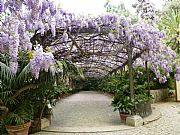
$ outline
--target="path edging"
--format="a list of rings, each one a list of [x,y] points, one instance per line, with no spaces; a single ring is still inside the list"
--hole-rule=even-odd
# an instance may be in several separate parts
[[[44,132],[59,133],[95,133],[112,132],[128,130],[131,130],[137,127],[134,127],[126,125],[122,124],[124,125],[111,126],[101,127],[54,127],[50,129],[52,130],[47,129],[43,129],[40,131]],[[157,120],[161,118],[162,115],[158,109],[153,109],[153,111],[151,115],[145,118],[143,118],[144,122],[143,121],[143,125],[146,125]]]

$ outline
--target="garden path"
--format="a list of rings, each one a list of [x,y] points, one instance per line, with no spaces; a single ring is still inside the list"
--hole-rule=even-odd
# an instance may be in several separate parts
[[[67,97],[59,101],[56,105],[53,111],[54,111],[53,119],[52,124],[51,126],[60,127],[86,127],[103,126],[118,125],[120,124],[118,112],[113,112],[113,107],[112,109],[111,102],[112,98],[103,94],[93,91],[82,91]]]
[[[83,91],[72,95],[64,99],[57,103],[56,107],[54,109],[54,116],[52,124],[48,129],[44,129],[52,132],[42,131],[34,135],[180,135],[180,103],[174,102],[164,102],[153,104],[162,114],[162,116],[159,120],[155,121],[143,126],[135,128],[123,125],[120,125],[119,116],[118,112],[112,112],[113,108],[110,106],[111,98],[97,92],[91,91]],[[84,129],[84,131],[89,131],[89,133],[78,133],[78,128]],[[97,129],[103,132],[90,132]],[[71,132],[73,131],[77,131],[77,133],[68,133],[67,131]]]

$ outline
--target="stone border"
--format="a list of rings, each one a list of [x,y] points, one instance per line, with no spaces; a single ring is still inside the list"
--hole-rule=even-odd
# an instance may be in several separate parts
[[[143,125],[145,125],[157,120],[161,118],[162,116],[162,115],[159,110],[156,109],[152,107],[152,114],[142,119],[144,120]]]
[[[41,132],[47,132],[62,133],[95,133],[110,132],[117,131],[128,130],[133,129],[135,128],[127,125],[118,125],[116,126],[112,126],[96,127],[51,127],[50,131],[49,129],[44,130],[46,129],[41,130],[43,131]]]
[[[112,126],[96,127],[51,127],[51,129],[47,128],[48,129],[44,129],[40,130],[43,132],[56,133],[95,133],[112,132],[118,131],[131,130],[135,128],[136,127],[129,126],[122,123],[122,124],[116,126]],[[161,114],[158,110],[153,107],[152,114],[142,119],[144,120],[143,125],[145,125],[157,120],[161,118],[162,115]]]

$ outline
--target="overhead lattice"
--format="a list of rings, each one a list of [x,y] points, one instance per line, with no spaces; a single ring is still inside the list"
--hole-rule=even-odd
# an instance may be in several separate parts
[[[118,39],[114,39],[112,40],[109,36],[108,31],[107,31],[103,33],[92,33],[92,29],[84,29],[79,31],[68,32],[68,36],[69,36],[68,40],[65,42],[58,38],[63,36],[63,30],[58,29],[56,35],[56,37],[52,39],[51,32],[47,33],[48,37],[42,35],[40,39],[41,46],[42,44],[44,48],[51,46],[51,48],[56,51],[54,51],[54,55],[56,59],[61,59],[65,58],[69,59],[74,62],[83,69],[86,76],[91,77],[102,77],[107,75],[127,64],[128,57],[127,56],[127,46],[125,46],[125,37],[121,37]],[[140,52],[140,51],[136,51],[138,50],[137,48],[135,52]],[[37,34],[36,36],[40,36],[40,35]]]
[[[74,62],[79,66],[83,68],[85,75],[89,77],[102,77],[117,71],[123,67],[127,64],[130,56],[132,60],[142,56],[144,60],[151,61],[152,64],[156,64],[156,65],[152,67],[156,70],[160,68],[156,63],[157,61],[161,62],[160,59],[164,59],[164,54],[170,58],[174,57],[170,50],[163,46],[160,40],[164,35],[152,26],[146,23],[131,25],[128,20],[124,17],[120,17],[113,15],[108,15],[100,16],[96,18],[75,18],[72,14],[68,14],[62,11],[56,17],[56,25],[55,30],[51,29],[46,32],[42,34],[38,29],[33,37],[32,37],[31,41],[36,45],[36,41],[42,45],[44,49],[47,47],[51,48],[54,52],[53,52],[56,59],[68,59]],[[153,54],[157,56],[153,58]],[[164,53],[163,56],[159,54]],[[156,58],[159,57],[159,59]]]

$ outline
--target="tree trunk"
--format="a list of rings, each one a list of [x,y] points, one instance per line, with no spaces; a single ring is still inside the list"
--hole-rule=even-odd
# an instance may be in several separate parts
[[[131,99],[134,99],[134,86],[133,71],[133,61],[132,56],[133,58],[132,53],[133,49],[131,43],[130,44],[129,42],[127,51],[128,53],[128,63],[129,75],[129,79],[130,91],[130,95]]]
[[[148,93],[150,96],[150,83],[149,85],[150,81],[149,72],[148,66],[148,62],[146,60],[145,65],[147,78],[148,89]]]

